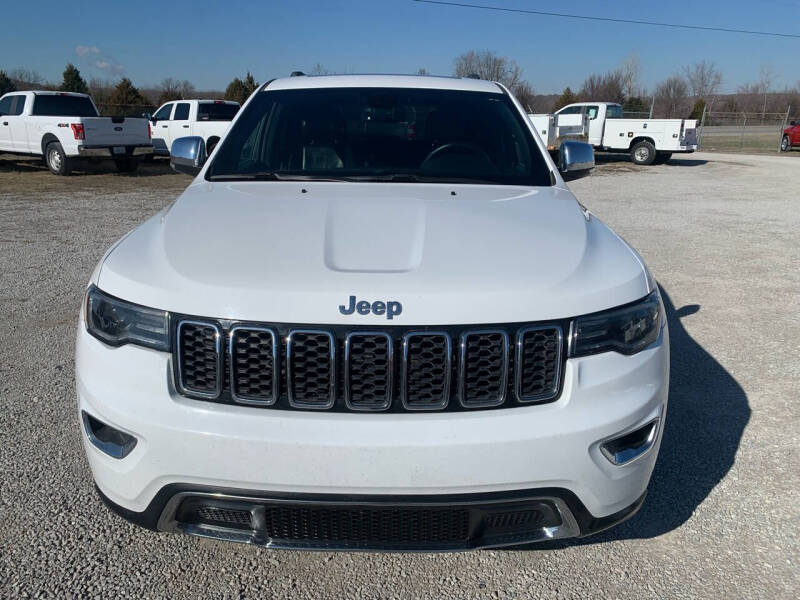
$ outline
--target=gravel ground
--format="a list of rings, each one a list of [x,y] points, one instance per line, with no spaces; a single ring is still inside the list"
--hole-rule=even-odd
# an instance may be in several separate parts
[[[81,446],[74,407],[73,338],[82,290],[96,261],[114,240],[175,197],[189,181],[160,165],[145,167],[138,177],[103,173],[98,170],[68,178],[55,178],[33,163],[0,163],[0,330],[4,338],[0,370],[0,597],[193,598],[197,597],[402,598],[578,598],[590,595],[619,598],[796,598],[800,593],[800,456],[798,452],[800,368],[800,219],[797,163],[789,158],[700,154],[645,169],[605,158],[593,176],[571,184],[580,199],[640,251],[663,287],[670,320],[673,358],[670,404],[664,441],[645,506],[634,519],[601,536],[545,547],[437,555],[338,554],[272,551],[139,530],[110,513],[96,497]]]

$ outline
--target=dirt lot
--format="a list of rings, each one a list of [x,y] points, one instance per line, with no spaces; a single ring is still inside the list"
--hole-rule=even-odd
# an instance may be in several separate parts
[[[800,168],[792,158],[701,154],[642,169],[606,156],[592,177],[572,182],[579,199],[641,251],[663,288],[669,315],[673,353],[670,404],[663,446],[644,508],[630,522],[599,536],[549,547],[437,555],[338,554],[273,551],[142,531],[110,514],[96,497],[80,443],[74,404],[73,337],[82,290],[96,261],[114,240],[175,197],[189,181],[159,163],[132,177],[93,172],[56,179],[36,164],[0,163],[0,329],[4,338],[0,369],[0,597],[194,598],[198,597],[407,598],[661,598],[796,598],[800,593],[800,318]]]

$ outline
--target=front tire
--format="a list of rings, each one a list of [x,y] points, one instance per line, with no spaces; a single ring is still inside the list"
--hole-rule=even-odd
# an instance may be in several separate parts
[[[648,141],[644,140],[635,144],[631,149],[631,159],[634,164],[641,165],[650,165],[656,160],[656,150],[654,145]]]
[[[72,161],[66,155],[60,143],[56,142],[52,142],[46,146],[44,157],[45,163],[53,175],[65,176],[70,174],[72,169]]]
[[[136,158],[124,158],[120,159],[115,159],[116,170],[120,173],[133,173],[138,170],[139,162]]]
[[[787,152],[791,150],[791,143],[788,136],[784,136],[782,139],[780,148],[782,152]]]

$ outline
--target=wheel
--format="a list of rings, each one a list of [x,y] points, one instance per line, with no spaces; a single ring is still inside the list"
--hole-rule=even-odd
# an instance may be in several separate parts
[[[137,171],[139,165],[139,161],[135,158],[123,158],[119,159],[115,159],[115,164],[118,172],[123,173],[133,173]]]
[[[653,164],[664,164],[671,159],[672,153],[668,152],[657,152],[655,159],[654,158]]]
[[[780,148],[782,152],[787,152],[791,150],[791,143],[788,136],[784,136],[782,139],[781,143]]]
[[[52,142],[45,148],[45,163],[51,172],[56,175],[64,176],[69,175],[72,169],[72,161],[66,156],[60,143],[56,142]]]
[[[653,144],[648,141],[644,140],[635,144],[631,149],[631,159],[634,164],[641,165],[650,165],[656,160],[656,150]]]

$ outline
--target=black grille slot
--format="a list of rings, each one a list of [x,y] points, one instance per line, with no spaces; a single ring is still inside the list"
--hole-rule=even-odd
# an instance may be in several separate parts
[[[329,332],[302,330],[293,330],[290,335],[287,346],[288,382],[288,391],[289,401],[292,406],[307,408],[331,408],[335,401],[335,377],[334,373],[335,357],[335,344],[333,336]]]
[[[403,401],[406,408],[419,410],[440,409],[448,404],[451,379],[451,346],[449,334],[443,333],[427,333],[410,333],[405,336],[404,359],[404,390]]]
[[[237,327],[233,328],[230,334],[230,376],[232,396],[235,400],[248,403],[273,404],[279,397],[280,369],[275,367],[279,360],[276,355],[277,345],[277,335],[272,331],[265,328]]]
[[[419,542],[466,542],[469,538],[469,511],[465,509],[456,509],[372,507],[334,508],[286,506],[267,506],[266,511],[266,536],[280,540],[330,542],[349,542],[397,544]]]
[[[358,410],[384,410],[390,408],[392,397],[392,384],[393,358],[391,337],[384,333],[365,332],[348,334],[345,355],[345,397],[348,407]]]
[[[247,510],[228,508],[206,505],[200,505],[196,511],[197,519],[201,521],[222,525],[247,528],[251,528],[251,513]]]
[[[222,356],[220,350],[220,332],[216,325],[201,322],[183,321],[178,328],[178,357],[180,373],[180,385],[187,394],[210,398],[215,398],[219,396],[222,386]]]
[[[557,327],[535,327],[521,330],[518,335],[518,354],[516,368],[516,384],[518,400],[522,402],[528,402],[548,400],[553,398],[557,395],[559,387],[561,370],[561,354],[562,338],[561,329]]]
[[[486,519],[486,527],[495,529],[516,528],[538,525],[543,520],[543,515],[538,510],[522,510],[518,511],[500,512],[488,515]]]
[[[462,349],[460,379],[461,390],[460,398],[463,405],[469,407],[492,406],[501,404],[505,400],[508,378],[508,336],[504,331],[468,332],[462,336]]]

